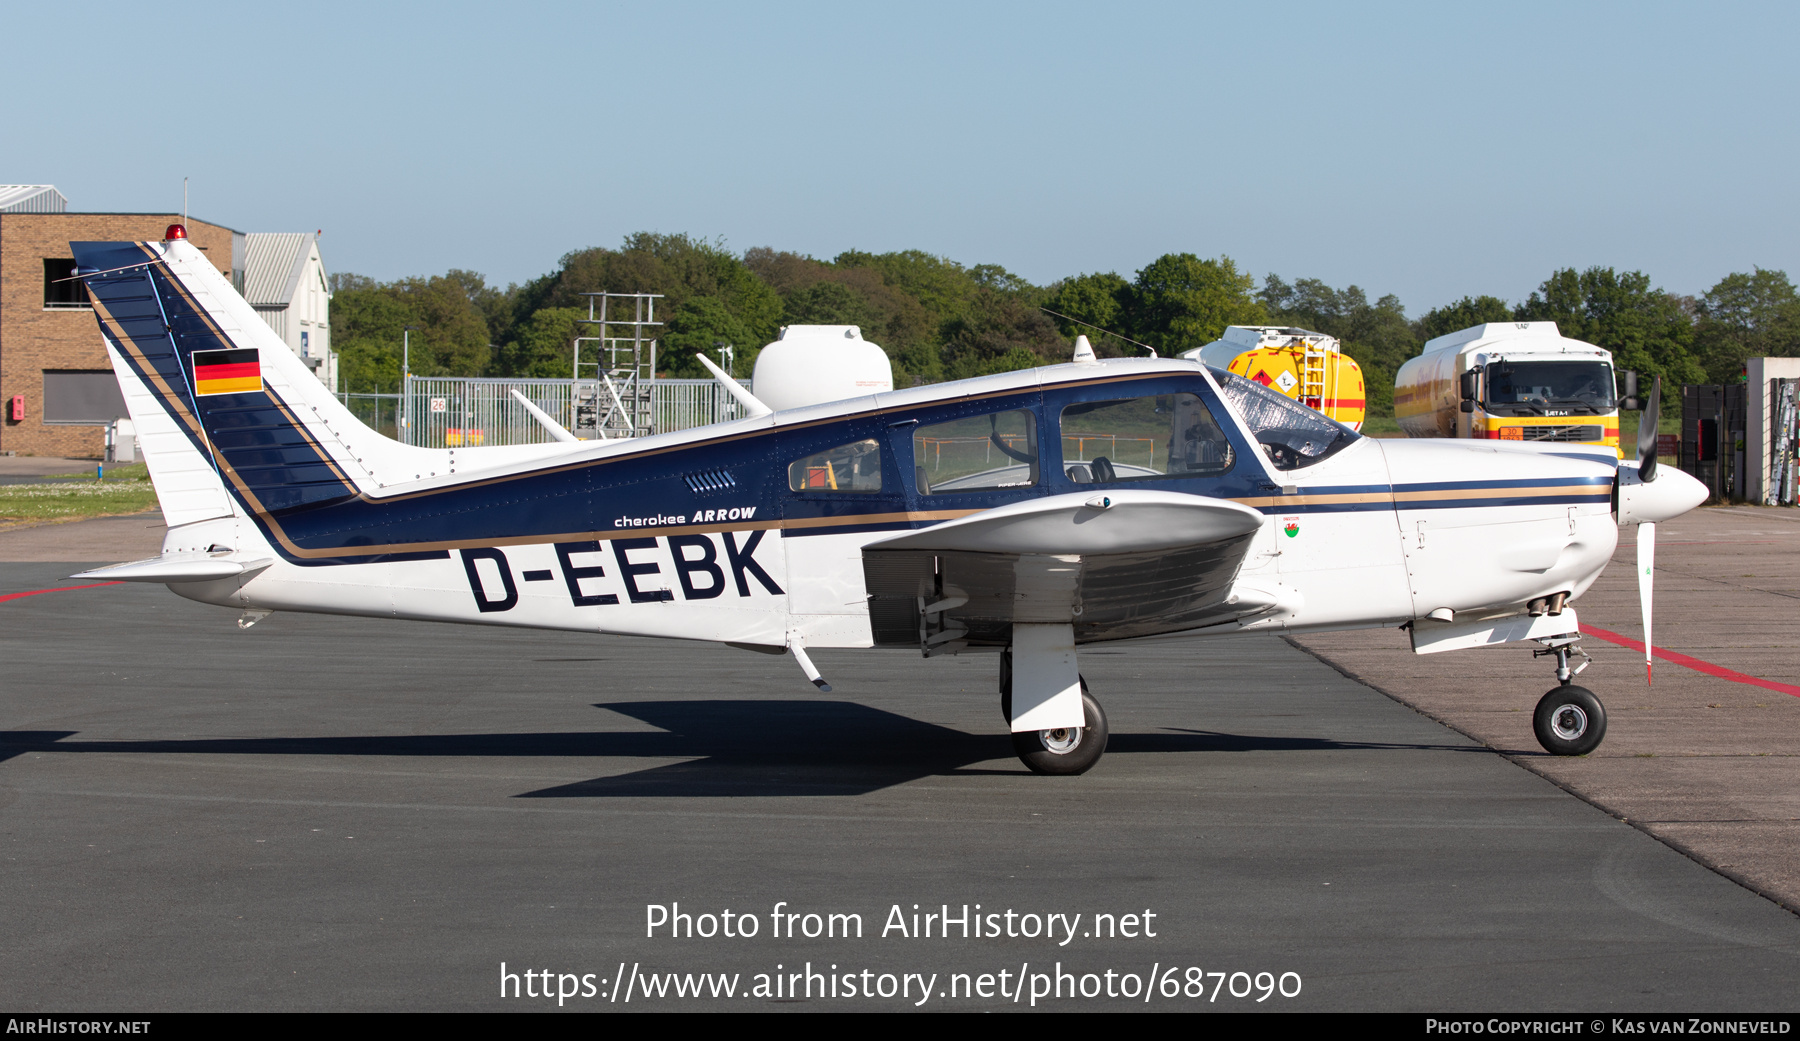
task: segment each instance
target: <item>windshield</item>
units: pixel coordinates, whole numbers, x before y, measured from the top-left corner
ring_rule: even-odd
[[[1605,362],[1566,360],[1536,361],[1514,361],[1502,360],[1487,365],[1487,405],[1527,412],[1566,409],[1609,411],[1616,407],[1612,367]]]
[[[1208,366],[1224,395],[1244,418],[1252,433],[1278,470],[1291,470],[1318,462],[1357,440],[1360,435],[1316,411],[1261,384],[1218,368]]]

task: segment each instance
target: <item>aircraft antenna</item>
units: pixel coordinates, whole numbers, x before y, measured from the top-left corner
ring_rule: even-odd
[[[1078,320],[1045,307],[1040,307],[1040,310],[1046,313],[1073,323],[1096,331],[1142,348],[1148,351],[1151,357],[1159,357],[1158,352],[1150,345],[1134,340],[1112,331]]]

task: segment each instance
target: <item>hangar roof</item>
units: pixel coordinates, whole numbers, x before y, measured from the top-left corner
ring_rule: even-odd
[[[315,240],[315,235],[303,233],[251,233],[246,236],[246,248],[244,297],[254,307],[286,307],[293,299]]]
[[[0,186],[0,212],[35,213],[61,213],[66,211],[67,199],[51,185],[28,185],[9,184]]]

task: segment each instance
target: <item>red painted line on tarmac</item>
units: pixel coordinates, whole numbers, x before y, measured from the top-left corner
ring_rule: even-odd
[[[1757,540],[1663,540],[1661,545],[1713,545],[1724,544],[1728,545],[1751,544],[1777,544],[1786,540],[1777,539]]]
[[[1771,681],[1751,676],[1672,651],[1658,648],[1653,652],[1656,657],[1712,676],[1800,697],[1800,686]],[[1641,653],[1644,649],[1643,643],[1618,634],[1583,623],[1579,626],[1583,632]]]
[[[123,584],[120,580],[100,583],[70,587],[60,587],[0,595],[0,602],[48,593],[97,588],[114,585]]]

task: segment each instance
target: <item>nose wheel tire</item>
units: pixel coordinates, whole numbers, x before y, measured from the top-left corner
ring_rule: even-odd
[[[1015,753],[1030,770],[1041,775],[1076,775],[1084,773],[1099,761],[1105,749],[1109,734],[1106,717],[1097,700],[1088,693],[1084,682],[1081,694],[1085,723],[1083,727],[1020,732],[1011,734]]]
[[[1575,756],[1589,754],[1601,744],[1606,731],[1606,718],[1603,706],[1597,697],[1586,688],[1570,684],[1565,684],[1551,690],[1539,701],[1534,714],[1534,728],[1537,739],[1545,750],[1554,755]]]

